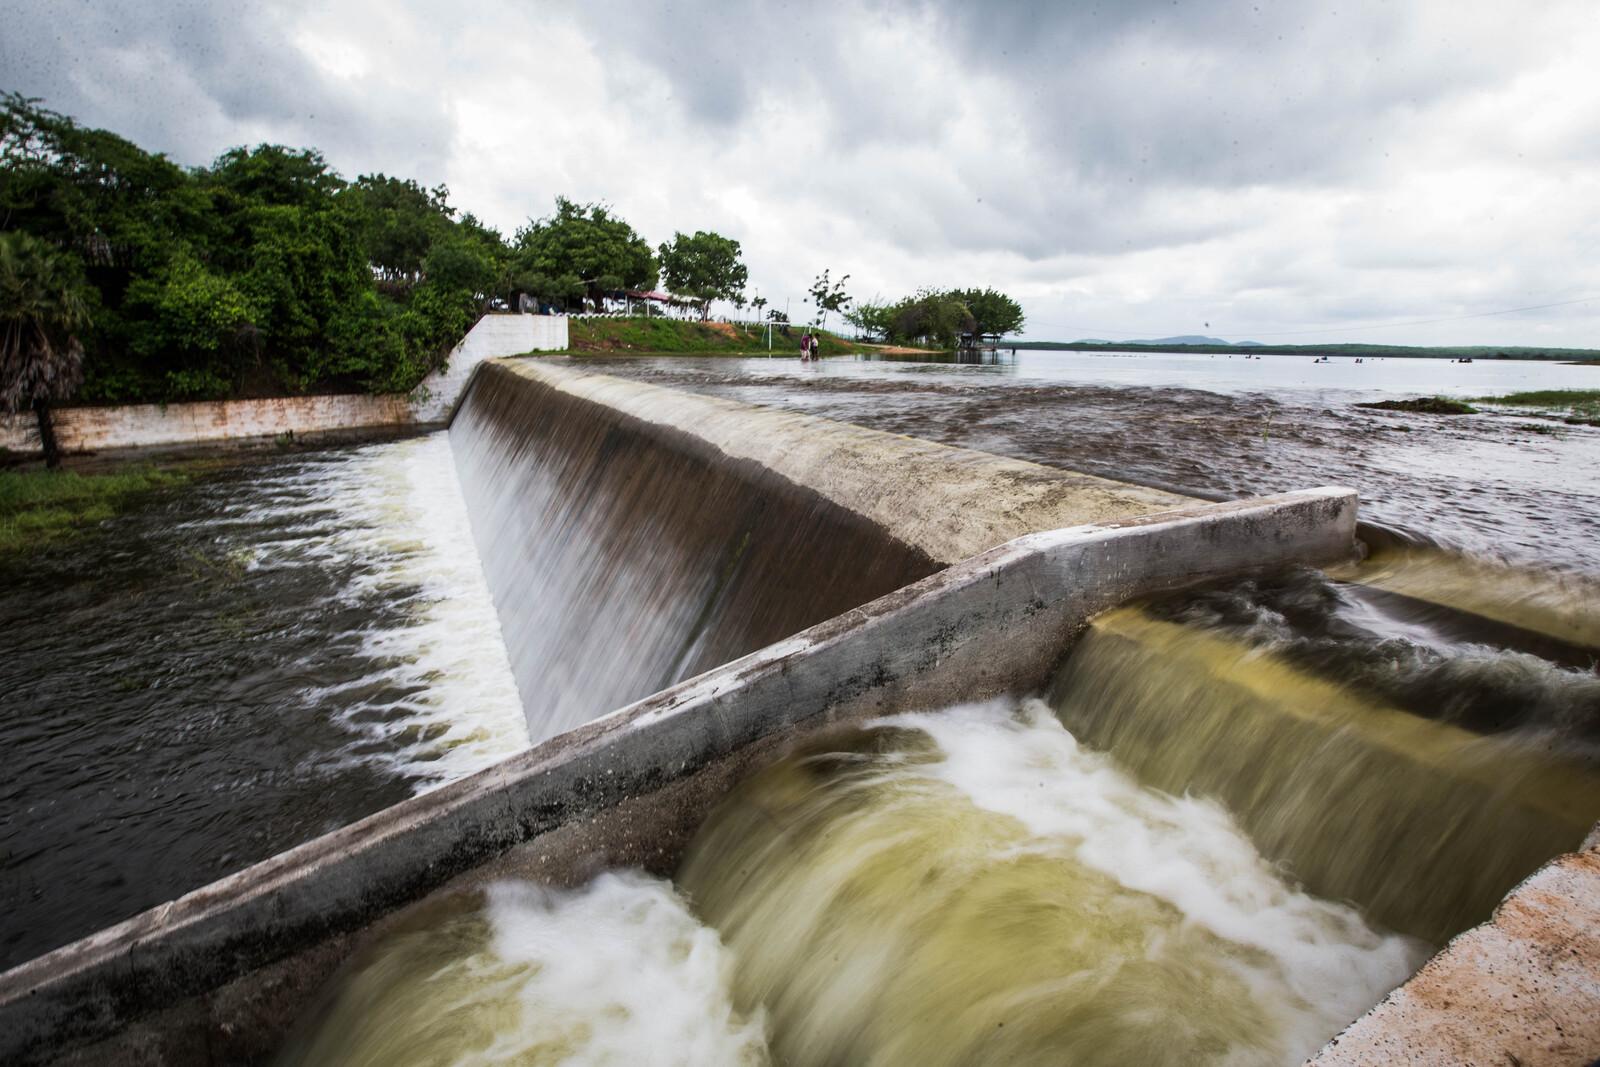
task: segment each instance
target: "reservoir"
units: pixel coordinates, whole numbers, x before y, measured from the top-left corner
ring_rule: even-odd
[[[834,420],[1121,482],[1134,513],[1332,483],[1359,487],[1370,556],[1321,569],[1290,567],[1142,598],[1093,618],[1037,689],[838,726],[771,755],[658,862],[585,872],[554,886],[515,877],[430,900],[353,954],[274,1053],[278,1063],[634,1062],[666,1047],[680,1063],[1299,1062],[1400,982],[1547,858],[1576,847],[1600,813],[1600,678],[1596,677],[1592,531],[1600,526],[1600,430],[1505,415],[1421,417],[1354,406],[1409,390],[1366,385],[1336,362],[1026,353],[999,365],[924,364],[874,360],[556,359],[536,390],[503,371],[481,376],[448,434],[243,460],[211,470],[69,544],[9,563],[0,616],[17,652],[6,657],[4,739],[17,764],[0,827],[10,965],[404,799],[438,788],[640,698],[877,600],[948,565],[791,480],[648,429],[637,414],[599,420],[571,398],[579,386],[624,399],[638,383]],[[1475,363],[1492,373],[1457,396],[1559,385],[1593,368]]]

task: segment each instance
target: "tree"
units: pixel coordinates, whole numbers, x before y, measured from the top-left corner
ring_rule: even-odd
[[[516,233],[513,257],[513,285],[547,299],[588,298],[598,308],[606,292],[624,289],[653,289],[658,282],[658,265],[649,245],[624,220],[614,217],[608,207],[595,204],[582,205],[558,196],[555,215],[532,222]]]
[[[77,335],[89,327],[89,312],[78,262],[26,233],[0,233],[0,404],[13,413],[30,406],[36,415],[47,465],[53,469],[60,465],[60,451],[54,433],[48,405],[68,397],[82,379],[83,347]]]
[[[944,347],[955,347],[962,333],[971,333],[974,328],[974,317],[956,293],[924,289],[896,304],[892,309],[889,335],[891,339],[929,341]]]
[[[889,335],[892,323],[894,307],[879,300],[873,300],[858,303],[844,313],[844,319],[854,327],[858,333],[874,339],[886,339]]]
[[[388,282],[415,281],[423,271],[423,261],[436,241],[453,228],[451,222],[454,212],[448,203],[448,190],[443,184],[429,191],[411,180],[403,180],[380,174],[364,175],[340,194],[356,211],[359,229],[368,260],[377,276]]]
[[[825,324],[827,313],[841,311],[851,303],[851,298],[844,294],[844,285],[850,276],[845,274],[835,283],[830,284],[829,269],[825,270],[815,279],[809,291],[813,304],[817,307],[819,315],[818,322],[819,327]]]
[[[742,292],[748,280],[748,271],[741,261],[740,243],[712,232],[698,231],[690,237],[676,231],[672,242],[659,245],[661,273],[667,287],[674,293],[692,298],[699,303],[702,320],[708,317],[711,300],[742,298]]]
[[[979,335],[997,336],[1022,332],[1025,320],[1021,305],[1006,295],[991,289],[986,288],[954,291],[950,294],[964,303],[974,319],[974,332]]]

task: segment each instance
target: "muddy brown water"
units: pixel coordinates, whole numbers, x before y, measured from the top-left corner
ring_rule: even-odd
[[[1297,356],[1215,361],[1188,356],[1168,363],[1072,353],[1034,353],[1016,363],[961,365],[835,358],[803,366],[795,359],[580,358],[573,361],[592,370],[752,403],[771,405],[1023,459],[1212,498],[1239,498],[1323,484],[1345,484],[1361,491],[1363,520],[1470,554],[1559,569],[1599,571],[1593,532],[1600,529],[1600,430],[1514,415],[1427,416],[1357,407],[1358,402],[1429,391],[1477,393],[1543,386],[1550,375],[1591,373],[1584,369],[1542,364],[1460,368],[1459,374],[1482,371],[1500,375],[1454,382],[1451,364],[1429,360],[1394,360],[1369,368],[1332,364],[1315,369]]]

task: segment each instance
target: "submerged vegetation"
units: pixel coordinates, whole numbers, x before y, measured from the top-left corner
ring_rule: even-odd
[[[137,467],[102,473],[0,471],[0,557],[39,546],[73,532],[108,520],[151,491],[182,485],[191,475],[182,469]]]
[[[963,340],[1020,333],[1026,323],[1023,309],[1014,299],[991,289],[941,290],[923,289],[896,302],[866,301],[845,312],[845,319],[868,337],[894,344],[924,343],[946,348],[953,347]]]
[[[1559,417],[1569,424],[1580,425],[1600,425],[1600,389],[1592,390],[1539,390],[1518,392],[1494,397],[1476,398],[1477,403],[1498,406],[1531,409],[1536,409],[1541,413]]]
[[[1357,407],[1440,415],[1459,415],[1476,413],[1476,409],[1468,404],[1451,398],[1435,396],[1411,399],[1400,399],[1358,403]]]

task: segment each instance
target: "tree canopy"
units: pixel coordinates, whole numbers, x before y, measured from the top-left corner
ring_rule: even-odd
[[[557,197],[555,214],[535,221],[516,232],[513,254],[513,287],[547,300],[587,299],[598,305],[608,291],[654,289],[659,277],[657,261],[648,243],[625,221],[600,204],[581,205],[564,197]]]
[[[866,301],[846,313],[846,320],[867,336],[895,343],[927,343],[953,348],[965,338],[1020,333],[1025,322],[1022,307],[1012,298],[991,289],[939,290],[924,288],[896,302]]]
[[[0,233],[0,407],[13,412],[31,407],[37,414],[45,455],[50,466],[56,466],[60,459],[48,415],[50,403],[68,398],[81,380],[83,351],[78,335],[89,323],[84,287],[77,263],[27,233]]]
[[[841,276],[836,283],[830,280],[830,273],[828,269],[824,269],[813,282],[808,292],[818,312],[818,325],[824,325],[829,312],[841,312],[850,305],[852,298],[845,294],[844,285],[849,278],[848,274]]]
[[[675,232],[673,241],[659,245],[661,272],[666,286],[674,293],[699,301],[702,318],[708,317],[711,300],[722,298],[742,305],[744,288],[748,280],[748,272],[741,260],[741,247],[739,242],[712,232],[698,231],[691,236]]]
[[[0,230],[24,232],[69,258],[85,278],[89,316],[76,333],[84,346],[82,397],[92,400],[160,400],[350,389],[407,390],[438,364],[488,301],[504,293],[508,259],[503,240],[468,216],[457,220],[444,186],[426,191],[413,182],[374,174],[346,183],[316,151],[269,145],[231,149],[209,166],[188,170],[106,131],[88,129],[15,93],[0,100]]]

